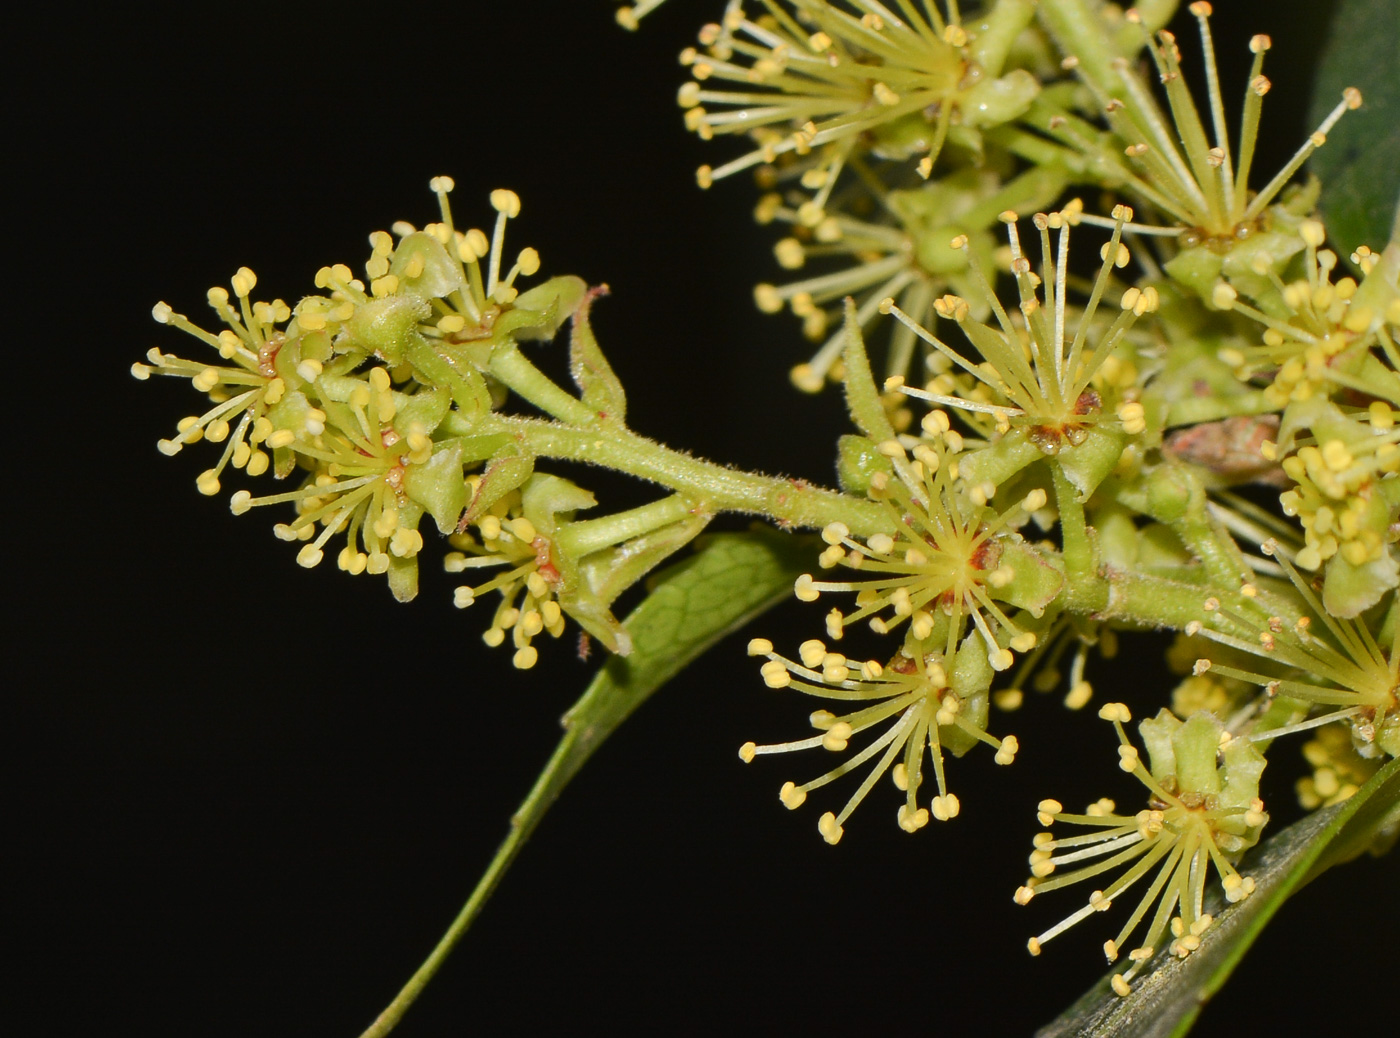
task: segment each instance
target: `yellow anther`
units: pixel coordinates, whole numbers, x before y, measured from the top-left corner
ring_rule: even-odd
[[[520,198],[515,192],[507,189],[495,189],[490,194],[490,203],[494,209],[510,218],[514,218],[519,215],[521,207]]]

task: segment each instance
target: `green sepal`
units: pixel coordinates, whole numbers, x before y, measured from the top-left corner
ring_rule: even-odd
[[[559,567],[564,580],[556,592],[556,598],[562,610],[572,618],[590,635],[595,638],[609,651],[620,656],[629,656],[633,648],[630,636],[624,627],[595,593],[580,580],[574,567],[564,564]]]
[[[853,421],[860,430],[878,444],[896,437],[873,377],[856,314],[854,301],[848,297],[845,302],[843,332],[846,341],[843,353],[845,372],[844,385],[847,405]]]
[[[291,475],[297,467],[297,453],[290,447],[279,447],[272,450],[272,468],[275,479],[284,479]]]
[[[306,416],[313,407],[307,397],[298,390],[287,390],[276,403],[268,406],[265,413],[275,430],[289,429],[298,432],[303,428]]]
[[[580,399],[603,420],[614,422],[619,426],[625,425],[626,399],[622,385],[599,347],[589,319],[592,301],[608,292],[606,285],[585,292],[572,314],[573,326],[570,341],[570,368],[573,379],[580,390]]]
[[[962,94],[959,106],[963,126],[970,128],[995,126],[1008,122],[1024,114],[1040,91],[1040,84],[1032,74],[1022,69],[1014,69],[1003,76],[993,79],[985,79]]]
[[[1234,245],[1223,257],[1221,272],[1239,292],[1255,300],[1261,310],[1284,321],[1292,316],[1289,308],[1285,306],[1272,280],[1265,274],[1256,273],[1252,264],[1258,259],[1264,259],[1273,273],[1280,276],[1290,259],[1304,249],[1304,242],[1294,229],[1287,232],[1273,231],[1258,233]]]
[[[467,489],[463,474],[462,448],[459,441],[451,440],[435,446],[432,456],[422,464],[411,464],[406,467],[403,482],[404,493],[431,515],[440,533],[446,535],[454,532],[465,507]]]
[[[1158,783],[1170,788],[1176,784],[1177,767],[1173,737],[1183,723],[1164,707],[1155,717],[1143,720],[1138,727],[1139,734],[1147,749],[1149,757],[1149,772]]]
[[[962,702],[960,713],[976,727],[985,730],[989,709],[989,689],[995,675],[989,660],[986,644],[979,631],[971,630],[956,651],[948,675],[951,689]],[[945,751],[959,758],[981,740],[955,724],[938,728],[939,743]]]
[[[393,427],[400,436],[405,437],[415,431],[427,434],[433,433],[442,423],[450,409],[452,401],[451,395],[446,389],[424,388],[418,392],[410,394],[394,391],[393,396],[395,407]]]
[[[1173,734],[1172,739],[1178,786],[1183,793],[1212,795],[1221,792],[1221,782],[1216,762],[1223,725],[1210,713],[1198,712],[1190,716]]]
[[[1330,615],[1342,618],[1354,618],[1377,603],[1387,591],[1400,585],[1400,568],[1391,550],[1386,550],[1382,556],[1358,566],[1348,562],[1340,553],[1328,560],[1322,592],[1322,604]]]
[[[1223,782],[1216,802],[1223,806],[1237,808],[1248,808],[1259,795],[1260,778],[1267,762],[1257,746],[1248,739],[1232,739],[1221,754],[1222,764],[1220,770],[1223,774]],[[1237,836],[1246,829],[1241,815],[1235,828]]]
[[[1008,566],[1015,572],[1011,581],[1002,587],[989,589],[990,597],[1025,610],[1038,619],[1063,588],[1065,578],[1063,572],[1057,568],[1039,551],[1025,541],[1006,539],[1003,543],[998,566]]]
[[[519,453],[518,448],[511,444],[504,448],[488,462],[474,496],[457,526],[460,531],[484,514],[494,504],[512,491],[520,488],[533,473],[534,457]]]
[[[957,216],[958,225],[978,230],[1000,226],[999,216],[1003,211],[1012,210],[1022,217],[1051,206],[1064,191],[1070,178],[1066,169],[1056,165],[1040,165],[1023,172],[1003,184],[992,194],[974,203]],[[988,259],[992,250],[988,249]]]
[[[323,405],[327,403],[348,403],[355,390],[366,385],[365,379],[358,376],[323,372],[317,380],[317,390]]]
[[[1377,731],[1375,743],[1385,753],[1393,758],[1400,757],[1400,711],[1391,711],[1386,717],[1381,726]]]
[[[576,511],[594,508],[598,502],[592,493],[569,480],[552,474],[534,473],[521,485],[521,512],[539,532],[552,537],[563,523],[570,521]]]
[[[1018,473],[1046,456],[1039,448],[1029,441],[1025,429],[1017,427],[984,447],[961,455],[958,460],[959,475],[971,486],[989,481],[999,487]]]
[[[419,302],[433,298],[442,298],[463,288],[461,265],[448,254],[442,242],[426,232],[416,232],[403,238],[396,247],[389,270],[399,280],[399,294],[388,298],[419,297]],[[409,276],[407,271],[419,258],[422,262],[422,269],[416,277]]]
[[[1066,477],[1078,492],[1080,501],[1087,501],[1100,484],[1116,467],[1126,443],[1126,436],[1119,430],[1095,426],[1090,428],[1084,440],[1078,446],[1062,448],[1056,460]]]
[[[402,558],[391,551],[388,553],[389,563],[387,578],[390,589],[397,601],[406,603],[416,597],[418,590],[418,570],[417,555]],[[411,501],[401,502],[398,508],[398,524],[400,528],[417,529],[422,515],[422,510]]]
[[[1382,250],[1378,265],[1362,279],[1352,299],[1350,313],[1354,314],[1363,309],[1369,309],[1374,315],[1371,328],[1378,326],[1391,306],[1400,298],[1400,225],[1397,225],[1393,238]]]
[[[971,39],[968,45],[969,58],[988,75],[997,76],[1005,65],[1008,54],[1022,32],[1033,20],[1036,8],[1035,0],[996,0],[989,11],[968,27]]]
[[[1184,249],[1164,265],[1165,272],[1178,283],[1188,288],[1202,299],[1210,300],[1215,284],[1221,279],[1223,256],[1202,245]]]
[[[323,364],[330,362],[335,352],[333,343],[329,334],[323,328],[313,331],[303,332],[293,340],[289,340],[284,349],[295,342],[297,351],[302,359],[313,359]]]
[[[878,472],[890,474],[894,471],[891,459],[878,451],[874,441],[864,436],[845,434],[838,439],[837,468],[838,482],[844,492],[864,495],[868,493],[873,475]]]
[[[432,310],[426,300],[411,294],[397,294],[374,299],[356,306],[354,312],[344,325],[345,331],[356,345],[395,367],[402,362],[411,345],[422,337],[417,325],[431,317]]]
[[[589,287],[582,279],[572,275],[561,275],[550,279],[520,294],[512,303],[512,311],[538,316],[520,325],[516,337],[521,340],[552,339],[565,321],[572,317],[589,296]]]
[[[467,420],[489,413],[492,409],[491,394],[484,378],[473,364],[444,356],[422,335],[417,332],[407,345],[404,356],[412,366],[418,380],[428,386],[445,388],[449,391],[461,417]]]

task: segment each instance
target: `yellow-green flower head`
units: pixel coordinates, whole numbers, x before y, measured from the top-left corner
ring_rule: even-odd
[[[1103,946],[1107,960],[1115,963],[1125,945],[1152,912],[1141,944],[1126,953],[1131,965],[1112,979],[1113,990],[1123,997],[1131,992],[1130,981],[1141,971],[1171,933],[1170,952],[1183,959],[1196,949],[1215,920],[1203,907],[1209,869],[1214,868],[1227,902],[1236,903],[1254,891],[1253,880],[1239,875],[1234,866],[1244,851],[1255,844],[1267,820],[1257,788],[1266,761],[1247,739],[1232,739],[1212,714],[1198,713],[1183,722],[1165,710],[1138,726],[1150,755],[1150,772],[1122,727],[1131,717],[1123,703],[1109,703],[1098,714],[1113,723],[1119,739],[1119,767],[1139,779],[1149,792],[1148,807],[1134,815],[1119,814],[1113,800],[1099,800],[1081,814],[1068,813],[1057,800],[1041,800],[1037,815],[1041,825],[1067,824],[1091,829],[1087,834],[1060,838],[1048,831],[1036,836],[1030,860],[1032,876],[1015,894],[1016,903],[1026,904],[1040,894],[1092,879],[1097,883],[1085,906],[1028,942],[1030,954],[1039,955],[1043,944],[1095,913],[1106,912],[1137,883],[1153,877],[1120,932]],[[1079,866],[1068,872],[1060,871],[1070,863]]]
[[[792,379],[799,388],[813,393],[838,374],[845,333],[840,329],[842,300],[849,295],[857,300],[857,319],[865,331],[878,318],[880,301],[892,297],[916,321],[932,325],[934,299],[948,288],[973,296],[979,286],[968,268],[968,254],[948,244],[960,235],[968,236],[970,250],[982,262],[990,262],[996,247],[990,229],[1009,206],[1026,213],[1056,197],[1065,179],[1053,169],[1032,170],[1004,184],[993,171],[965,169],[915,189],[890,191],[872,200],[880,207],[874,219],[857,218],[839,211],[866,199],[833,202],[815,226],[805,224],[806,203],[795,193],[786,206],[777,194],[761,200],[757,213],[761,221],[789,224],[792,232],[774,247],[779,266],[795,271],[818,270],[788,284],[759,284],[754,299],[764,312],[777,312],[787,305],[803,322],[804,335],[822,345],[810,361],[793,368]],[[911,375],[916,337],[911,328],[899,327],[893,333],[886,367],[889,375]],[[940,354],[930,354],[935,374],[947,369],[949,363]]]
[[[1293,561],[1307,571],[1326,567],[1323,601],[1334,615],[1353,617],[1374,604],[1385,591],[1400,584],[1400,568],[1395,553],[1396,523],[1400,516],[1400,432],[1389,404],[1375,399],[1365,411],[1346,412],[1321,396],[1291,404],[1285,414],[1281,438],[1298,449],[1281,461],[1284,472],[1295,484],[1279,496],[1286,515],[1298,517],[1306,542]],[[1264,456],[1277,457],[1280,446],[1266,441]],[[1303,429],[1312,434],[1305,439],[1299,434]]]
[[[300,489],[258,498],[239,490],[230,503],[236,514],[264,504],[296,503],[297,520],[275,528],[284,539],[304,541],[297,560],[307,568],[319,564],[328,539],[343,531],[348,540],[337,561],[346,572],[387,574],[395,595],[404,600],[416,594],[416,557],[424,542],[416,527],[426,511],[444,533],[453,531],[466,503],[462,448],[456,441],[431,439],[454,402],[465,412],[489,410],[493,403],[488,385],[474,365],[503,336],[523,336],[562,320],[561,312],[583,287],[576,279],[558,279],[520,296],[515,281],[538,270],[538,253],[526,248],[503,273],[505,224],[520,211],[519,198],[507,189],[491,193],[497,217],[493,233],[454,230],[448,201],[451,179],[437,176],[430,184],[438,196],[443,220],[419,233],[406,223],[394,226],[401,240],[376,231],[363,281],[342,264],[321,268],[315,283],[325,294],[305,298],[293,308],[282,301],[253,302],[254,272],[242,267],[231,280],[236,308],[225,288],[210,289],[208,300],[227,328],[215,336],[161,303],[152,310],[157,321],[180,328],[218,351],[222,363],[209,365],[153,351],[131,371],[142,380],[153,373],[186,377],[214,404],[207,412],[180,421],[177,435],[158,444],[169,455],[200,439],[226,444],[218,463],[197,478],[201,493],[216,495],[227,466],[286,477],[299,467],[310,472]]]
[[[444,562],[448,572],[455,573],[482,566],[505,566],[505,572],[475,587],[459,586],[454,593],[454,603],[459,609],[472,605],[478,597],[492,590],[501,591],[501,601],[482,640],[493,647],[503,644],[506,630],[512,632],[515,648],[514,664],[521,669],[530,669],[538,660],[538,652],[529,641],[544,630],[557,639],[564,630],[561,608],[553,596],[560,574],[550,557],[550,544],[521,513],[511,517],[511,511],[519,512],[518,494],[502,499],[474,523],[480,537],[479,543],[465,533],[450,538],[453,546],[463,550],[448,554]]]
[[[1340,726],[1330,725],[1319,729],[1314,737],[1302,747],[1303,756],[1312,770],[1308,776],[1298,780],[1295,786],[1300,804],[1306,811],[1340,803],[1354,795],[1383,765],[1383,757],[1366,757],[1359,753],[1350,734]]]
[[[881,306],[947,360],[960,374],[966,388],[957,394],[898,385],[902,393],[969,414],[975,426],[986,435],[1016,431],[1016,436],[1049,455],[1082,444],[1094,428],[1108,425],[1132,436],[1146,429],[1145,409],[1137,398],[1137,368],[1112,356],[1139,317],[1158,308],[1158,294],[1152,287],[1124,289],[1118,300],[1119,313],[1109,328],[1095,331],[1094,316],[1110,286],[1112,269],[1126,266],[1130,257],[1120,238],[1133,210],[1116,206],[1112,238],[1101,250],[1103,265],[1071,339],[1068,332],[1067,269],[1070,227],[1084,219],[1077,200],[1061,212],[1036,215],[1034,222],[1041,236],[1042,270],[1038,276],[1021,248],[1014,211],[1003,213],[1011,246],[1011,268],[1021,301],[1015,321],[1003,308],[975,263],[971,265],[998,328],[978,321],[968,300],[950,295],[934,301],[934,312],[958,323],[985,363],[973,364],[887,299]],[[954,241],[956,248],[968,249],[966,236]],[[1057,247],[1052,247],[1049,231],[1058,230]]]
[[[336,559],[340,569],[350,574],[387,574],[393,591],[402,600],[412,599],[417,587],[417,556],[424,543],[418,527],[426,511],[444,532],[451,530],[466,501],[461,448],[454,440],[435,445],[430,435],[446,414],[450,401],[447,392],[421,389],[411,394],[393,390],[389,371],[377,366],[359,377],[321,372],[313,385],[324,415],[321,433],[289,444],[299,464],[312,470],[300,489],[256,498],[246,491],[235,492],[229,504],[236,515],[264,505],[294,503],[299,513],[294,521],[274,528],[281,539],[305,541],[296,561],[309,569],[321,563],[329,539],[344,531],[346,542]]]
[[[1183,76],[1180,53],[1174,33],[1158,31],[1155,44],[1142,34],[1167,97],[1169,111],[1164,111],[1146,83],[1127,59],[1117,58],[1103,81],[1070,58],[1091,90],[1114,135],[1106,139],[1092,126],[1064,110],[1048,114],[1043,130],[1088,161],[1088,169],[1131,192],[1144,207],[1183,230],[1179,244],[1184,248],[1206,245],[1220,253],[1265,228],[1259,223],[1267,208],[1346,111],[1361,106],[1361,92],[1349,87],[1340,103],[1281,170],[1257,193],[1249,189],[1262,101],[1272,85],[1262,73],[1264,55],[1271,47],[1270,37],[1256,34],[1248,45],[1255,58],[1246,89],[1238,144],[1232,147],[1209,24],[1212,6],[1199,0],[1189,6],[1200,27],[1205,64],[1210,128],[1203,120]],[[1138,21],[1134,12],[1128,11],[1129,21]]]
[[[884,634],[907,622],[907,641],[918,646],[931,641],[949,660],[970,623],[982,638],[988,662],[997,671],[1010,667],[1014,652],[1027,652],[1037,644],[1037,634],[1007,614],[1019,608],[1038,618],[1060,589],[1062,577],[1011,529],[1045,506],[1046,492],[1038,489],[1000,512],[989,504],[994,485],[968,486],[958,480],[956,452],[919,443],[908,461],[901,444],[892,440],[879,449],[893,459],[898,476],[876,471],[868,495],[888,509],[892,533],[872,535],[860,543],[840,522],[828,525],[822,535],[828,546],[818,561],[824,570],[840,566],[854,571],[858,579],[820,581],[805,573],[797,579],[794,592],[801,601],[814,601],[822,594],[855,593],[855,609],[845,613],[835,607],[827,615],[827,633],[839,639],[847,626],[867,619],[875,632]],[[943,412],[924,423],[946,443],[962,443]]]
[[[1324,602],[1273,541],[1260,546],[1264,554],[1275,558],[1292,583],[1297,598],[1291,601],[1275,596],[1263,602],[1251,584],[1234,603],[1212,598],[1205,601],[1204,622],[1194,621],[1186,631],[1268,662],[1270,673],[1259,673],[1208,659],[1197,660],[1194,672],[1235,678],[1262,687],[1269,696],[1286,695],[1329,711],[1288,728],[1270,730],[1271,737],[1335,722],[1349,722],[1356,751],[1369,758],[1400,755],[1400,660],[1395,643],[1396,610],[1393,604],[1384,615],[1379,634],[1373,634],[1364,617],[1344,618],[1327,609]]]
[[[897,159],[921,154],[920,171],[926,177],[949,134],[998,124],[1024,113],[1040,86],[1024,69],[1001,73],[1012,42],[1034,15],[1030,0],[999,0],[981,21],[964,23],[953,3],[946,18],[934,0],[899,3],[899,13],[874,0],[761,0],[765,15],[750,20],[740,0],[730,0],[722,24],[706,26],[699,35],[704,52],[689,48],[680,57],[695,77],[678,93],[688,127],[706,140],[717,134],[747,134],[756,147],[719,168],[701,167],[696,177],[703,188],[732,173],[791,154],[814,156],[802,174],[804,186],[813,191],[812,212],[820,213],[843,167],[866,148]],[[715,89],[716,82],[736,85],[737,89]]]
[[[901,828],[912,833],[927,824],[930,815],[945,822],[960,813],[959,799],[945,788],[944,751],[960,756],[980,741],[995,748],[997,764],[1011,764],[1019,747],[1014,735],[996,739],[986,732],[989,676],[980,648],[971,638],[960,650],[950,670],[944,663],[952,658],[936,652],[902,650],[884,666],[873,660],[859,662],[830,651],[819,639],[802,643],[798,662],[776,654],[766,638],[749,642],[748,654],[768,657],[761,670],[766,684],[773,688],[794,688],[819,698],[841,701],[849,711],[838,715],[822,708],[809,717],[818,734],[806,739],[771,745],[744,744],[738,752],[746,763],[761,755],[819,748],[842,755],[861,734],[887,724],[883,732],[827,773],[801,785],[788,781],[782,787],[779,800],[790,810],[803,805],[809,793],[875,760],[862,782],[839,813],[824,812],[817,827],[830,845],[840,841],[844,823],[884,773],[891,772],[894,785],[906,795],[896,817]],[[926,748],[933,764],[937,791],[926,808],[918,805]]]
[[[197,326],[162,302],[152,309],[156,321],[179,328],[217,350],[224,363],[212,365],[184,359],[152,348],[145,363],[132,365],[132,375],[143,380],[154,374],[189,378],[194,389],[208,395],[212,407],[200,415],[181,419],[176,436],[158,442],[161,452],[170,456],[201,439],[225,445],[216,466],[201,473],[196,482],[201,493],[212,496],[220,493],[220,478],[229,464],[256,477],[269,469],[269,451],[277,458],[276,471],[285,476],[294,466],[291,445],[324,432],[326,414],[315,405],[315,392],[309,388],[322,368],[315,345],[289,340],[284,324],[292,314],[284,301],[252,302],[249,297],[257,282],[254,273],[245,266],[234,275],[231,283],[240,308],[231,307],[227,290],[217,287],[209,289],[208,302],[228,327],[216,335]]]
[[[1395,284],[1395,258],[1383,265],[1379,256],[1362,246],[1352,257],[1367,275],[1360,284],[1350,275],[1331,280],[1338,261],[1336,253],[1322,247],[1326,231],[1319,221],[1308,219],[1299,224],[1298,234],[1305,246],[1305,276],[1285,284],[1274,270],[1273,260],[1265,252],[1253,257],[1252,273],[1268,281],[1260,299],[1273,313],[1241,303],[1235,286],[1225,281],[1217,282],[1211,296],[1215,306],[1240,313],[1264,325],[1262,345],[1222,351],[1221,358],[1235,366],[1237,376],[1246,380],[1272,373],[1272,382],[1263,390],[1266,401],[1275,408],[1349,390],[1376,397],[1400,408],[1400,348],[1400,293]]]
[[[470,508],[460,532],[449,539],[455,550],[444,559],[447,572],[455,574],[485,567],[503,567],[499,575],[475,586],[461,585],[454,590],[454,605],[464,610],[489,591],[499,591],[500,601],[483,639],[491,647],[503,645],[509,631],[514,649],[513,663],[519,669],[530,669],[538,661],[538,651],[530,642],[543,632],[557,639],[564,631],[564,609],[582,607],[576,596],[563,603],[560,599],[567,591],[569,563],[561,554],[555,538],[560,529],[572,519],[575,511],[593,507],[597,502],[591,493],[560,477],[535,472],[519,487],[501,495],[484,508]],[[486,500],[491,474],[467,477],[467,485],[474,502]],[[476,539],[467,531],[474,527]],[[587,627],[587,617],[578,617]]]
[[[489,197],[497,216],[491,234],[475,228],[464,231],[455,229],[448,196],[454,185],[450,177],[438,176],[429,184],[437,195],[442,221],[426,225],[421,231],[403,220],[392,225],[398,240],[382,230],[370,234],[371,256],[365,266],[369,289],[342,264],[323,268],[316,274],[316,287],[327,290],[327,295],[306,297],[295,308],[299,330],[329,330],[340,351],[364,351],[395,366],[406,362],[430,368],[433,361],[414,349],[420,337],[438,346],[464,348],[522,324],[517,278],[534,275],[540,267],[539,253],[533,248],[522,249],[511,262],[505,256],[506,223],[520,214],[521,202],[513,190],[497,189]]]

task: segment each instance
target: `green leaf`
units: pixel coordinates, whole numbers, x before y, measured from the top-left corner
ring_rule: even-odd
[[[630,657],[610,657],[581,697],[562,719],[564,734],[533,788],[512,818],[510,830],[463,909],[429,957],[362,1038],[378,1038],[390,1032],[469,927],[536,826],[563,789],[602,742],[656,690],[715,643],[789,595],[794,579],[810,561],[814,540],[762,529],[747,533],[719,534],[703,539],[697,553],[657,575],[648,596],[624,621],[635,647]]]
[[[1357,86],[1363,93],[1363,107],[1345,115],[1329,134],[1326,145],[1313,153],[1309,168],[1324,184],[1320,206],[1332,241],[1344,255],[1363,243],[1378,251],[1393,237],[1400,193],[1400,79],[1395,70],[1396,55],[1400,53],[1400,7],[1392,0],[1340,0],[1316,77],[1309,122],[1317,124],[1334,108],[1346,87]]]
[[[1292,894],[1321,873],[1368,850],[1382,833],[1400,825],[1400,760],[1391,760],[1346,802],[1320,810],[1276,834],[1248,855],[1240,868],[1256,882],[1255,893],[1245,901],[1217,913],[1217,920],[1197,951],[1184,960],[1172,957],[1165,947],[1149,971],[1135,981],[1132,995],[1119,998],[1109,988],[1110,973],[1055,1021],[1036,1033],[1038,1038],[1086,1034],[1101,1038],[1178,1038],[1188,1032],[1205,1004],[1222,986],[1272,916]]]
[[[626,659],[611,657],[563,721],[567,733],[555,755],[560,764],[551,798],[574,775],[597,746],[652,693],[722,637],[739,628],[787,596],[797,575],[811,562],[812,540],[761,529],[747,533],[719,534],[703,539],[696,554],[660,573],[655,580],[650,594],[624,622],[633,638],[634,652]]]

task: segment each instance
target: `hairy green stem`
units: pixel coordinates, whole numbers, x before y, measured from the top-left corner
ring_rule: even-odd
[[[733,469],[677,451],[621,427],[602,430],[574,427],[544,420],[492,415],[459,427],[450,415],[443,428],[448,435],[507,435],[518,441],[530,455],[594,464],[666,486],[693,499],[695,506],[711,512],[730,511],[766,516],[784,527],[820,528],[834,521],[843,521],[857,537],[891,530],[888,512],[876,502],[811,485],[800,479],[767,476]]]
[[[1059,516],[1066,581],[1064,592],[1064,607],[1072,612],[1093,613],[1103,608],[1108,601],[1108,588],[1098,571],[1097,553],[1078,492],[1058,464],[1052,467],[1057,508]]]
[[[506,341],[492,350],[489,372],[517,395],[559,420],[575,426],[595,426],[599,418],[594,411],[543,374],[520,350],[514,342]]]

